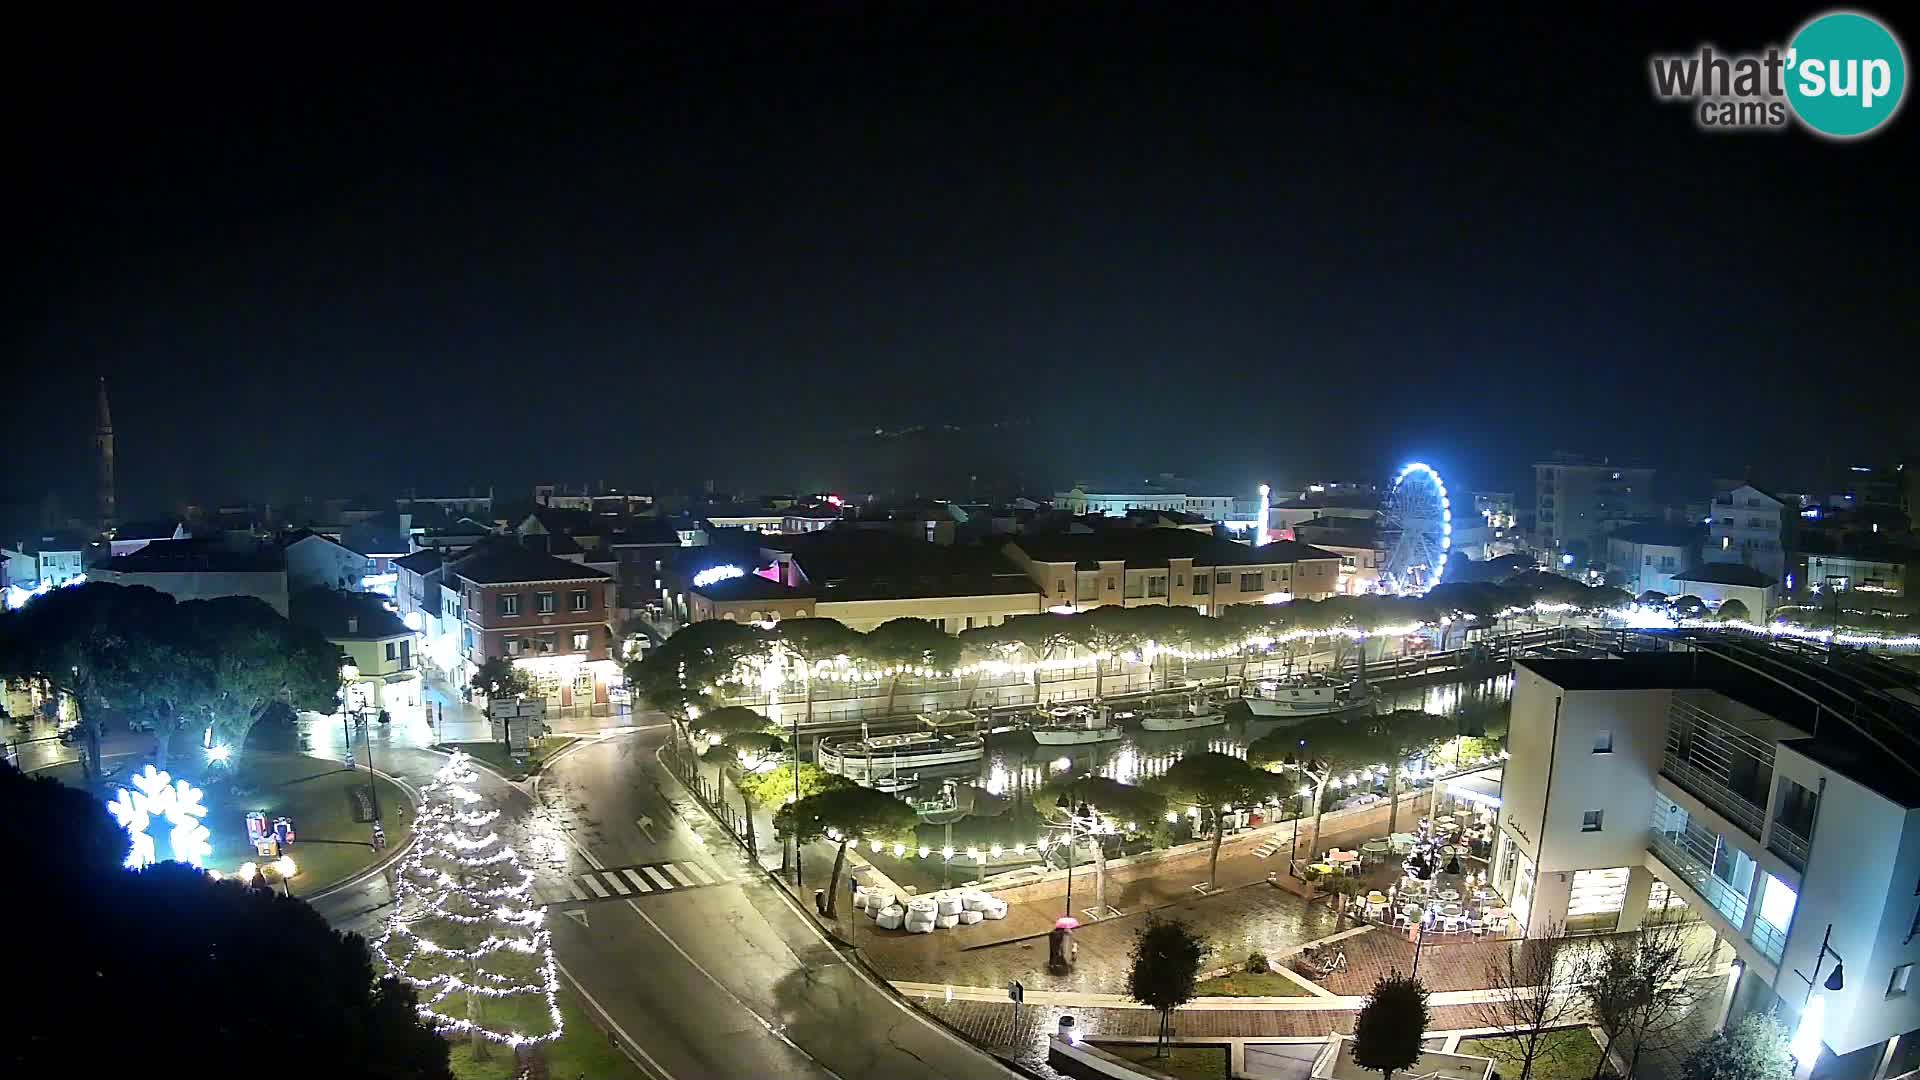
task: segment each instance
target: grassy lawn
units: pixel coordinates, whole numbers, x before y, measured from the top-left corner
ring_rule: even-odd
[[[1188,1045],[1174,1044],[1167,1046],[1167,1057],[1156,1057],[1156,1046],[1151,1043],[1107,1043],[1093,1042],[1094,1046],[1107,1053],[1182,1080],[1224,1080],[1228,1077],[1229,1051],[1225,1046]]]
[[[1305,988],[1295,981],[1277,973],[1263,973],[1255,974],[1237,971],[1225,975],[1199,982],[1196,987],[1196,995],[1204,997],[1303,997],[1313,996]]]
[[[361,871],[383,854],[371,850],[371,824],[354,820],[355,804],[350,789],[365,787],[370,777],[364,768],[350,774],[339,762],[289,753],[249,752],[239,758],[231,784],[218,782],[208,785],[206,768],[197,762],[174,762],[186,769],[180,776],[205,789],[208,812],[202,820],[211,833],[212,852],[206,866],[227,872],[256,857],[247,840],[245,814],[254,810],[265,811],[269,819],[285,816],[292,820],[297,840],[288,852],[300,870],[291,882],[294,895],[311,894]],[[414,816],[411,801],[395,784],[382,778],[373,778],[391,851],[406,842]],[[38,773],[77,787],[82,782],[78,763],[68,763]],[[163,836],[158,842],[163,856],[168,848]],[[124,771],[114,777],[124,783]]]
[[[623,1052],[610,1045],[603,1028],[596,1023],[578,994],[563,981],[557,999],[563,1015],[565,1032],[560,1039],[540,1047],[548,1064],[549,1075],[556,1080],[570,1080],[583,1074],[592,1080],[642,1080],[643,1076]],[[490,1056],[484,1061],[473,1060],[470,1041],[458,1041],[453,1044],[450,1057],[453,1075],[460,1080],[507,1080],[512,1075],[513,1055],[509,1049],[501,1046],[490,1047]]]
[[[1541,1041],[1542,1051],[1535,1061],[1530,1075],[1535,1080],[1590,1080],[1602,1055],[1600,1048],[1586,1028],[1564,1028],[1546,1032]],[[1517,1076],[1519,1071],[1518,1059],[1500,1058],[1495,1051],[1517,1045],[1511,1036],[1461,1039],[1458,1053],[1494,1057],[1497,1071],[1504,1076]]]
[[[527,768],[523,770],[512,759],[505,744],[498,742],[466,742],[441,744],[443,748],[463,750],[479,762],[512,779],[523,779],[541,769],[547,761],[577,741],[576,737],[550,735],[529,748]]]

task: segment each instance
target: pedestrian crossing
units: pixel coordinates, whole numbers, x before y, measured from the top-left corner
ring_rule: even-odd
[[[534,888],[535,899],[546,906],[628,899],[684,891],[729,883],[731,878],[695,862],[667,862],[605,869],[569,876],[564,885],[540,884]]]

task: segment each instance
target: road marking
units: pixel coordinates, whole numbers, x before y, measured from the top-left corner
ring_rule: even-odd
[[[642,893],[649,893],[653,890],[641,876],[635,870],[627,869],[620,872]]]
[[[718,879],[711,876],[698,864],[689,861],[685,866],[686,870],[704,884],[711,885],[719,883]]]
[[[580,880],[584,881],[596,896],[603,899],[608,897],[609,893],[605,886],[601,884],[597,876],[587,875],[581,875]]]
[[[575,920],[584,927],[590,926],[585,910],[575,909],[564,911],[564,915]]]
[[[604,873],[603,876],[608,884],[621,896],[630,895],[632,891],[621,879],[616,873]]]
[[[575,880],[569,877],[567,884],[574,900],[585,900],[589,899],[588,895]]]
[[[681,885],[687,887],[691,887],[695,885],[694,881],[684,873],[681,870],[676,864],[670,863],[665,865],[666,871],[673,876],[676,881]]]
[[[643,872],[663,890],[670,890],[674,887],[673,883],[667,880],[654,866],[642,867]]]
[[[639,1054],[647,1066],[663,1080],[674,1080],[673,1076],[650,1055],[641,1044],[622,1028],[609,1011],[586,989],[584,985],[556,960],[555,967],[594,1009],[607,1024],[625,1041],[626,1047]]]
[[[646,836],[648,843],[657,844],[658,842],[653,832],[653,821],[650,816],[642,816],[635,821],[636,827]]]

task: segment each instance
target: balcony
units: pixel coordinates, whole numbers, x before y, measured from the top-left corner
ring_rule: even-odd
[[[1786,931],[1774,926],[1762,918],[1756,918],[1749,939],[1755,947],[1777,965],[1781,962],[1787,937]]]
[[[1748,833],[1756,842],[1761,838],[1765,821],[1766,794],[1773,782],[1774,744],[1750,733],[1677,695],[1671,704],[1662,775]]]
[[[1755,805],[1738,792],[1713,778],[1711,774],[1684,761],[1669,757],[1662,765],[1661,774],[1751,835],[1754,840],[1760,839],[1765,809]]]
[[[1810,849],[1810,840],[1777,819],[1772,825],[1767,841],[1768,850],[1779,856],[1796,870],[1804,874]]]

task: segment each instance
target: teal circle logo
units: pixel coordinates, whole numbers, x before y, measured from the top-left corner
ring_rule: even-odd
[[[1790,44],[1786,83],[1787,99],[1800,121],[1815,132],[1833,138],[1851,138],[1867,135],[1881,126],[1899,110],[1905,88],[1905,60],[1900,43],[1888,29],[1876,19],[1856,12],[1833,12],[1816,17],[1800,29]]]

